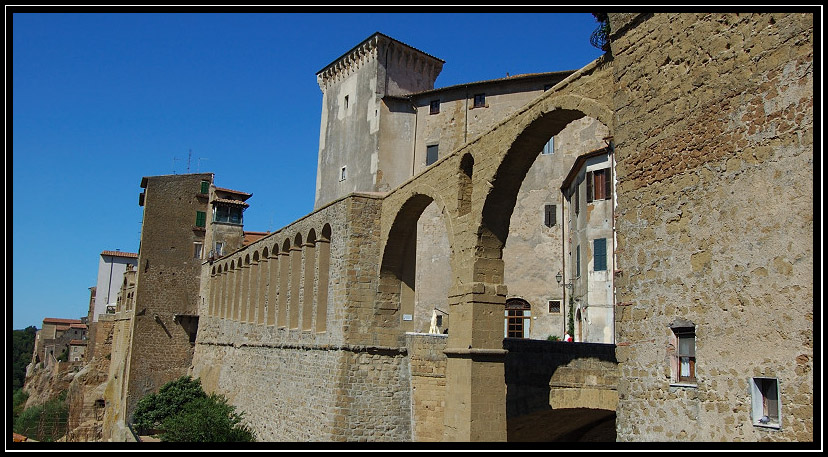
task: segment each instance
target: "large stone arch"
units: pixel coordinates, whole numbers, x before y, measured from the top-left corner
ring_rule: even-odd
[[[572,94],[562,94],[544,100],[513,128],[518,133],[504,141],[508,146],[502,153],[498,154],[499,162],[495,165],[493,174],[484,178],[490,186],[483,205],[480,222],[477,232],[477,256],[488,259],[501,259],[502,249],[508,236],[510,220],[522,182],[543,146],[551,136],[557,135],[570,123],[584,117],[594,118],[612,130],[612,111],[599,101]]]
[[[413,313],[416,268],[414,262],[417,241],[416,230],[418,219],[430,205],[435,204],[440,212],[446,229],[445,233],[448,238],[450,263],[453,262],[452,222],[442,198],[433,190],[421,186],[410,192],[405,201],[396,213],[387,233],[382,238],[381,249],[382,257],[379,269],[379,286],[377,303],[375,313],[378,325],[387,328],[399,328],[399,337],[404,331],[413,331],[413,325],[407,325],[402,319],[403,314]]]

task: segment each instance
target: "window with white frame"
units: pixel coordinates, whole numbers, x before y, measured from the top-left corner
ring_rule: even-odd
[[[197,259],[202,259],[203,243],[199,242],[195,242],[194,245],[194,258]]]
[[[671,375],[672,383],[677,384],[688,384],[692,385],[696,384],[696,345],[695,324],[684,319],[677,319],[670,325],[671,331],[671,339],[670,343],[671,353]]]
[[[751,394],[752,420],[754,426],[777,428],[781,427],[781,407],[779,386],[778,379],[769,377],[755,377],[750,379]]]

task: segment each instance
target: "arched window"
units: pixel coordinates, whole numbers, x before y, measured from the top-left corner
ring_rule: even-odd
[[[506,301],[504,314],[505,318],[504,331],[504,337],[515,338],[529,338],[531,317],[531,307],[529,303],[520,298],[511,298]]]

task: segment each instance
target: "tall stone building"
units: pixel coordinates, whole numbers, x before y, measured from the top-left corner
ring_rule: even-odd
[[[144,207],[141,237],[136,269],[124,274],[117,299],[121,301],[114,320],[112,359],[106,403],[110,405],[104,435],[123,439],[128,433],[125,427],[138,400],[147,393],[155,392],[164,384],[186,374],[191,364],[199,323],[198,310],[201,299],[199,295],[203,261],[216,257],[215,249],[231,251],[241,247],[244,238],[242,212],[249,206],[245,202],[252,194],[216,187],[211,173],[143,177],[141,181],[142,192],[139,197],[139,204]]]

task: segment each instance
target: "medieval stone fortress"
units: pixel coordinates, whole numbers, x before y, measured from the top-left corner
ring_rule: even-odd
[[[213,173],[142,177],[139,202],[144,212],[139,253],[102,252],[101,270],[117,271],[117,290],[95,288],[86,324],[51,319],[33,357],[47,358],[62,330],[84,330],[82,359],[98,374],[74,395],[82,410],[68,439],[79,441],[136,441],[129,424],[138,399],[185,374],[200,379],[206,391],[222,394],[243,413],[260,441],[615,441],[814,442],[813,14],[772,14],[610,13],[606,54],[579,70],[520,75],[435,89],[443,60],[377,32],[320,70],[316,76],[323,95],[314,211],[275,232],[247,232],[242,222],[251,194],[221,187]]]

